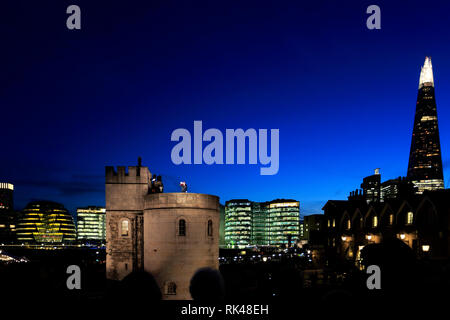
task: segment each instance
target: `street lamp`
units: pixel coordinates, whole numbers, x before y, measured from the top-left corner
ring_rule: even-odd
[[[343,236],[341,237],[342,241],[346,241],[347,239],[347,237],[345,236]]]
[[[424,252],[428,252],[430,248],[430,246],[428,245],[422,245],[422,251]]]
[[[400,234],[400,237],[403,241],[405,238],[405,234],[401,233],[403,234]]]

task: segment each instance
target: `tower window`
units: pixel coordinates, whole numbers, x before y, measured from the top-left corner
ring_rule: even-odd
[[[389,225],[393,225],[394,217],[393,213],[392,215],[391,213],[389,216]]]
[[[347,230],[350,230],[351,228],[351,221],[349,220],[347,220]]]
[[[124,236],[128,236],[129,234],[129,221],[127,220],[122,220],[121,225],[121,235]]]
[[[176,295],[176,291],[177,287],[175,283],[173,282],[170,282],[166,283],[166,286],[165,291],[166,295]]]
[[[212,220],[208,220],[207,231],[208,236],[211,236],[209,237],[213,236],[213,225]]]
[[[179,236],[186,236],[186,221],[184,219],[180,219],[182,220],[179,220],[178,233]]]

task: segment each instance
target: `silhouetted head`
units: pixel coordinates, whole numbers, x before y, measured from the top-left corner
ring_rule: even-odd
[[[202,302],[217,303],[223,301],[225,293],[224,281],[219,271],[211,268],[200,268],[194,275],[191,280],[190,285],[190,292],[193,299],[198,302]]]
[[[133,301],[137,301],[148,302],[157,301],[161,300],[161,293],[159,288],[154,278],[150,273],[143,271],[135,271],[126,276],[121,282],[120,290],[121,292],[121,296],[127,300]]]

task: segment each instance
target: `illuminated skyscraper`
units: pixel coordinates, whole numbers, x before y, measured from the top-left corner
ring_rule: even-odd
[[[294,244],[296,240],[300,238],[300,205],[298,201],[294,200],[277,199],[272,201],[268,204],[269,218],[269,245],[283,245]]]
[[[381,176],[378,167],[375,171],[373,175],[363,178],[363,182],[361,185],[362,190],[363,188],[363,192],[364,198],[365,198],[367,203],[376,202],[380,201],[380,194]]]
[[[0,244],[5,243],[13,243],[15,240],[16,214],[13,210],[13,194],[14,186],[9,183],[0,182]]]
[[[17,241],[35,244],[49,245],[58,244],[69,242],[72,242],[76,240],[76,234],[74,222],[72,217],[66,208],[61,204],[49,201],[34,201],[29,203],[23,211],[16,228],[17,236]]]
[[[14,185],[10,183],[0,182],[0,211],[3,210],[13,210],[13,197]]]
[[[105,216],[106,209],[101,207],[90,206],[83,208],[77,208],[77,239],[84,242],[91,243],[104,243],[106,239],[106,214]]]
[[[427,56],[421,70],[419,84],[411,146],[408,167],[407,178],[415,184],[418,189],[418,193],[423,193],[424,190],[444,189],[444,185],[440,143],[438,125],[433,74],[431,59]]]
[[[237,246],[243,247],[248,246],[251,242],[252,214],[252,205],[251,201],[244,199],[237,199],[235,200],[231,200],[226,202],[225,207],[225,241],[227,245],[235,247]]]

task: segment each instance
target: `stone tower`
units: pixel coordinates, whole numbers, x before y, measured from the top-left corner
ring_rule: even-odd
[[[189,193],[162,193],[152,194],[148,193],[151,175],[147,167],[128,167],[128,173],[124,167],[119,167],[116,173],[113,167],[106,167],[106,200],[107,256],[106,271],[108,279],[120,280],[134,270],[145,270],[153,274],[161,290],[164,299],[190,299],[189,282],[196,270],[203,267],[218,268],[219,241],[219,198],[212,195]]]
[[[107,255],[106,264],[107,279],[120,280],[134,270],[142,270],[143,266],[143,220],[144,198],[148,193],[151,178],[151,174],[147,167],[128,167],[128,171],[123,167],[119,166],[116,173],[114,167],[105,167],[105,174],[106,219],[106,251]]]

